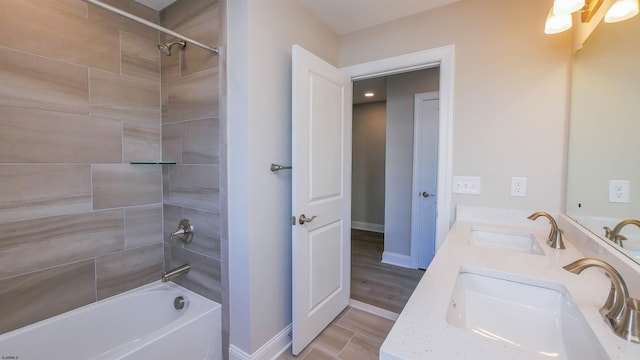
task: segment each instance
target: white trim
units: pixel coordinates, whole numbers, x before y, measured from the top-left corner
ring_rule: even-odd
[[[390,320],[395,322],[399,316],[399,314],[379,307],[362,302],[354,299],[349,299],[349,305],[353,308],[364,311],[371,314]]]
[[[355,80],[384,76],[392,74],[440,66],[440,90],[439,137],[437,208],[436,241],[436,251],[442,245],[451,225],[450,221],[451,213],[452,161],[453,116],[454,77],[455,55],[455,45],[440,47],[369,62],[341,68]]]
[[[388,251],[384,251],[382,255],[382,263],[403,267],[408,268],[412,268],[411,257],[406,255],[394,253]]]
[[[248,354],[241,349],[238,348],[233,345],[230,345],[229,350],[229,360],[268,360],[275,359],[290,348],[291,344],[291,338],[290,336],[292,328],[291,323],[282,330],[252,354]]]
[[[422,190],[420,165],[422,162],[422,144],[424,140],[422,138],[424,119],[417,116],[422,113],[418,111],[421,101],[434,100],[439,100],[439,91],[433,92],[419,93],[414,95],[414,133],[413,142],[412,189],[411,212],[411,225],[410,246],[411,268],[427,268],[426,260],[421,263],[419,258],[420,236],[420,207],[423,198],[416,196]],[[436,180],[436,192],[439,185]],[[438,200],[436,196],[436,206]],[[433,239],[435,243],[435,233]],[[436,168],[436,177],[438,170]]]
[[[351,224],[351,228],[353,229],[362,230],[380,233],[384,233],[384,225],[382,224],[369,223],[365,222],[355,221],[352,220]]]

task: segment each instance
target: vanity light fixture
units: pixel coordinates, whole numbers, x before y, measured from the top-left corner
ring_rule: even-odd
[[[585,6],[585,0],[555,0],[553,6],[553,13],[559,15],[563,15],[570,14],[581,9]]]
[[[375,95],[374,92],[368,91],[369,92],[365,92],[364,95],[366,97],[373,97]]]
[[[617,0],[606,13],[604,20],[607,23],[612,23],[626,20],[634,16],[636,16],[639,12],[639,7],[638,0]]]
[[[572,15],[569,13],[560,14],[556,14],[552,7],[549,11],[545,25],[545,30],[544,30],[546,34],[556,34],[567,30],[572,27]]]

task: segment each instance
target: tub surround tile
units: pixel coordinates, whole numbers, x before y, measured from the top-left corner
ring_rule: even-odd
[[[124,123],[122,135],[124,157],[123,162],[142,161],[157,161],[161,159],[167,160],[161,156],[161,125],[147,125]]]
[[[174,245],[169,248],[169,254],[171,261],[165,263],[165,271],[188,263],[192,267],[189,273],[181,277],[173,279],[174,282],[214,301],[220,302],[222,297],[221,278],[221,266],[219,261],[201,254],[187,250],[181,247],[174,242]],[[165,249],[169,246],[165,244]]]
[[[129,33],[125,32],[121,32],[121,74],[128,75],[159,83],[160,81],[160,53],[157,47],[157,40],[152,40]]]
[[[94,164],[92,168],[93,204],[93,210],[101,209],[154,204],[162,203],[162,195],[161,170],[160,166],[153,166],[121,164]]]
[[[125,249],[132,249],[148,245],[157,244],[161,243],[163,239],[163,220],[162,215],[163,209],[162,204],[155,204],[153,205],[127,208],[124,210],[125,214],[124,222],[125,236]]]
[[[182,164],[219,164],[219,118],[208,118],[206,119],[196,120],[167,124],[163,125],[163,153],[167,158],[176,159],[180,159]]]
[[[54,7],[58,9],[62,10],[74,15],[84,18],[88,18],[88,4],[82,1],[72,0],[41,0],[39,1],[49,7]]]
[[[0,181],[3,185],[0,189],[0,223],[26,219],[84,212],[91,210],[91,171],[89,165],[0,165]]]
[[[213,258],[220,261],[220,215],[218,214],[193,209],[183,208],[183,217],[191,220],[195,228],[193,241],[189,244],[185,244],[184,248]]]
[[[158,31],[149,27],[127,19],[123,17],[93,5],[88,5],[88,18],[94,23],[110,27],[116,29],[120,29],[152,40],[157,41]],[[112,0],[103,0],[103,2],[142,18],[157,24],[159,19],[159,14],[154,10],[138,3],[132,1]]]
[[[38,0],[2,0],[2,11],[0,11],[0,32],[3,36],[0,40],[0,46],[11,48],[68,62],[112,72],[120,72],[120,52],[113,50],[119,48],[119,34],[116,28],[109,26],[74,15],[57,7],[45,6]]]
[[[124,249],[124,211],[120,209],[113,210],[20,221],[3,225],[3,235],[0,241],[0,278],[16,275],[86,259]]]
[[[168,176],[164,176],[164,203],[170,205],[199,209],[215,213],[219,213],[219,191],[218,187],[219,175],[219,167],[215,165],[174,165],[167,168]]]
[[[169,83],[167,111],[162,113],[163,123],[167,123],[188,120],[209,118],[218,116],[219,109],[218,104],[218,68],[208,70],[184,77]]]
[[[95,301],[95,262],[94,259],[60,266],[9,278],[0,280],[0,320],[0,334],[62,313]]]
[[[120,75],[98,70],[90,69],[90,90],[91,94],[90,101],[92,115],[123,120],[130,123],[149,125],[158,124],[160,117],[160,90],[156,82],[124,75]]]
[[[161,21],[164,25],[212,47],[219,47],[219,41],[219,4],[217,1],[198,2],[188,10],[179,4],[174,7],[170,6],[161,12]],[[181,76],[185,76],[218,66],[218,56],[207,50],[192,46],[188,46],[185,50],[180,58],[180,70]]]
[[[96,270],[97,296],[98,300],[129,290],[154,281],[159,280],[163,272],[163,248],[162,244],[155,244],[135,249],[128,250],[107,255],[96,259]]]
[[[120,121],[83,115],[0,106],[0,163],[120,163],[122,159],[122,126]]]
[[[4,85],[0,88],[0,105],[24,107],[55,111],[83,114],[89,114],[88,83],[88,71],[86,67],[76,65],[6,48],[0,47],[0,77]]]

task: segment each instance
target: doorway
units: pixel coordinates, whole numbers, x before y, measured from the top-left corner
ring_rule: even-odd
[[[418,263],[412,259],[417,258],[415,244],[412,244],[412,234],[415,230],[412,223],[412,202],[430,202],[435,206],[433,199],[419,199],[413,196],[414,177],[414,131],[415,95],[421,93],[436,93],[439,89],[439,66],[425,69],[372,78],[354,82],[352,188],[352,248],[351,299],[397,313],[401,311],[423,273],[417,267]],[[432,174],[437,171],[437,153],[432,153],[430,158],[433,165]],[[431,241],[435,235],[435,212],[432,216]],[[437,125],[437,114],[432,120]],[[429,263],[421,262],[423,268]],[[437,131],[435,137],[437,149]],[[433,194],[435,189],[429,189]]]

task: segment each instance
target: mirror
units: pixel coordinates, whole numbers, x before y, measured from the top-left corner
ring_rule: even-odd
[[[619,233],[625,239],[618,237],[615,242],[605,237],[605,226],[613,230],[623,219],[640,219],[640,16],[618,23],[600,23],[581,48],[573,55],[572,68],[571,113],[570,119],[566,214],[640,264],[640,227],[633,223],[624,225]]]

